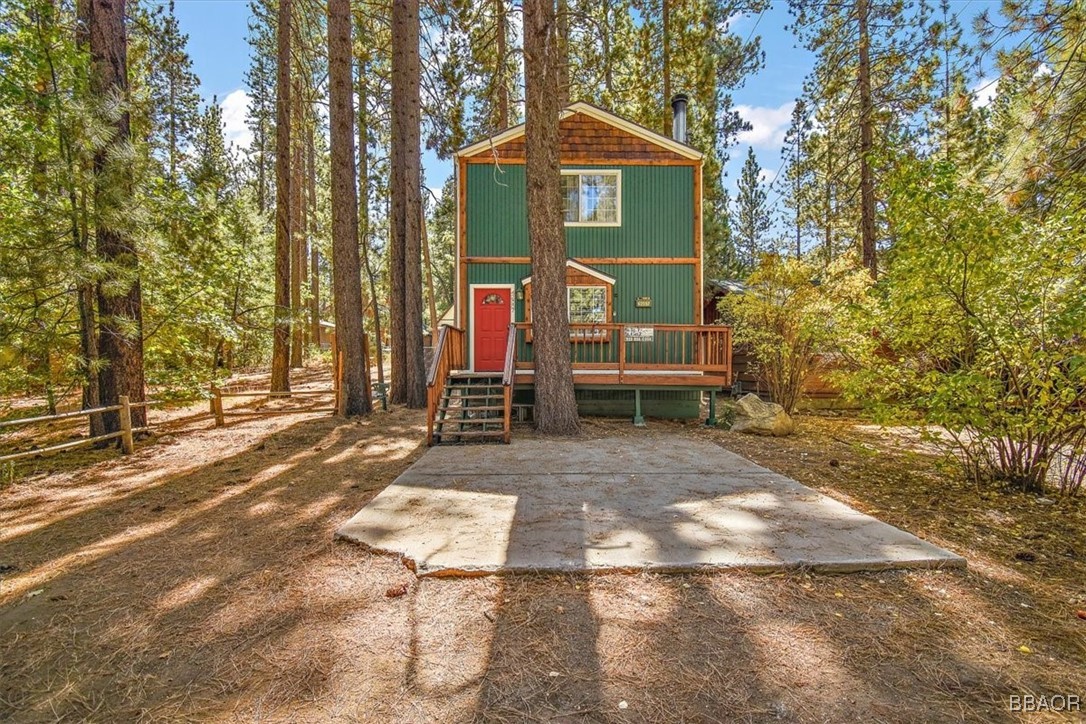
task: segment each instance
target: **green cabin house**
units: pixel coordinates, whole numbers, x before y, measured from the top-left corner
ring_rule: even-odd
[[[581,414],[631,415],[638,424],[646,416],[697,418],[703,393],[714,394],[731,383],[731,339],[728,327],[703,324],[702,154],[685,143],[686,97],[676,96],[673,139],[591,105],[577,102],[562,111],[560,123],[561,163],[567,245],[567,295],[575,389]],[[453,324],[441,329],[429,375],[429,442],[462,442],[474,439],[509,439],[511,414],[530,411],[533,400],[532,324],[532,270],[527,227],[523,124],[466,147],[455,153],[457,212],[456,286]]]

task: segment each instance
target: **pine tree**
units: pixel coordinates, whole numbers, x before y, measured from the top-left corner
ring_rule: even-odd
[[[872,277],[877,273],[877,254],[881,225],[876,186],[892,149],[909,146],[918,136],[926,108],[930,106],[935,61],[931,50],[930,7],[925,3],[909,5],[891,0],[854,0],[844,3],[829,4],[811,0],[790,0],[789,6],[796,18],[795,31],[817,58],[815,67],[808,79],[805,94],[821,126],[823,173],[832,173],[826,184],[842,207],[834,215],[847,216],[854,227],[850,232]],[[841,235],[828,224],[825,229],[828,238]]]
[[[105,272],[98,284],[99,349],[104,365],[99,374],[101,404],[116,405],[120,396],[128,396],[133,403],[145,400],[143,357],[142,298],[139,274],[139,253],[124,218],[131,211],[132,171],[125,148],[131,143],[127,98],[127,51],[124,0],[88,0],[88,32],[91,61],[90,88],[100,113],[110,124],[110,136],[94,151],[96,250]],[[120,430],[119,414],[112,412],[104,415],[104,426],[107,433]],[[140,407],[132,410],[132,422],[137,428],[146,425],[146,408]]]
[[[337,334],[335,341],[343,363],[340,384],[341,408],[347,416],[368,414],[372,411],[367,348],[363,319],[361,277],[357,233],[358,217],[354,153],[354,128],[351,26],[350,0],[328,0],[328,21],[329,92],[332,165],[332,184],[333,288]]]
[[[291,336],[290,295],[291,237],[292,226],[291,201],[292,181],[291,166],[291,86],[290,77],[292,53],[292,0],[279,0],[276,31],[277,43],[276,97],[276,150],[275,167],[276,171],[275,280],[275,311],[272,360],[271,387],[272,392],[288,392],[290,388],[290,342]]]
[[[758,255],[766,249],[765,233],[771,228],[772,223],[767,204],[767,194],[761,177],[761,170],[752,147],[748,147],[748,153],[738,183],[738,192],[735,202],[734,227],[738,242],[743,247],[745,267],[749,271],[758,265]]]
[[[523,7],[524,29],[524,61],[526,84],[526,166],[528,233],[532,261],[533,301],[532,309],[535,406],[536,427],[541,433],[562,435],[577,433],[579,426],[570,355],[568,311],[566,305],[566,243],[561,209],[559,167],[559,66],[555,0],[526,0]]]
[[[274,13],[265,0],[251,0],[249,5],[251,14],[249,24],[250,66],[246,73],[245,80],[251,100],[247,123],[253,134],[253,142],[250,151],[258,208],[262,214],[270,207],[274,191],[275,165],[275,125],[276,51]]]
[[[421,254],[420,67],[419,49],[420,23],[418,0],[394,0],[392,7],[392,59],[391,220],[389,260],[391,295],[392,387],[391,401],[422,409],[426,403],[426,385],[422,341],[423,320]]]

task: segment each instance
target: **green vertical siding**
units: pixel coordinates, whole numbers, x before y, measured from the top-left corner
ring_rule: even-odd
[[[615,264],[594,266],[598,270],[615,278],[613,308],[613,321],[617,323],[638,324],[691,324],[696,322],[694,303],[694,265],[639,265]],[[648,308],[637,308],[635,304],[637,297],[650,297],[653,305]]]
[[[467,164],[467,207],[466,211],[467,249],[468,256],[529,256],[524,166],[520,164],[510,164],[499,167],[489,164]]]
[[[689,166],[629,166],[610,165],[595,167],[621,170],[621,227],[566,227],[568,254],[573,257],[694,257],[694,168]],[[499,168],[489,164],[467,164],[467,240],[469,256],[529,256],[524,165],[506,165]],[[565,167],[571,169],[588,169],[594,167],[578,165]]]

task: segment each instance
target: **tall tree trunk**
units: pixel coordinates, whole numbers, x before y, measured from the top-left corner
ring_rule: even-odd
[[[368,414],[372,411],[372,405],[362,303],[361,276],[358,245],[357,197],[354,158],[354,124],[351,58],[352,54],[350,0],[328,0],[328,33],[330,132],[332,176],[331,198],[332,206],[332,241],[333,295],[336,329],[336,344],[342,360],[341,395],[345,398],[343,408],[348,416]]]
[[[127,395],[132,402],[145,400],[143,357],[142,303],[137,250],[131,235],[124,227],[132,203],[133,187],[132,171],[125,150],[130,140],[130,119],[127,107],[127,42],[125,28],[125,0],[90,0],[88,8],[88,31],[91,62],[90,91],[100,107],[107,109],[110,137],[96,149],[93,163],[96,236],[96,252],[104,271],[97,287],[100,355],[104,365],[99,374],[100,403],[115,406],[120,395]],[[120,430],[120,415],[114,412],[103,415],[104,428],[108,433]],[[132,410],[133,424],[138,427],[146,425],[146,409],[139,407]],[[116,111],[119,100],[122,110]]]
[[[359,240],[370,291],[370,307],[372,311],[378,384],[383,392],[387,394],[385,385],[383,341],[380,308],[378,301],[377,276],[372,260],[369,241],[370,235],[368,154],[368,96],[364,64],[360,61],[357,66],[358,107],[359,119],[358,127],[359,173]],[[382,399],[387,402],[387,397]]]
[[[426,404],[426,385],[422,339],[423,318],[420,223],[421,211],[420,114],[420,64],[419,55],[420,25],[418,0],[394,0],[392,11],[392,57],[391,216],[392,232],[390,261],[393,375],[392,401],[421,409]]]
[[[567,258],[560,187],[560,168],[558,74],[560,59],[556,57],[555,0],[525,0],[523,6],[525,83],[526,87],[526,167],[528,226],[532,268],[533,296],[532,311],[536,428],[545,434],[573,434],[579,430],[571,363],[565,275]]]
[[[291,330],[290,307],[291,213],[291,118],[291,97],[290,78],[292,27],[292,0],[279,0],[277,19],[276,135],[276,217],[274,294],[275,304],[271,383],[271,391],[286,392],[290,390],[290,346]]]
[[[860,106],[860,173],[861,195],[861,240],[863,264],[869,271],[873,279],[877,277],[877,263],[875,245],[875,201],[874,184],[871,155],[873,151],[873,112],[871,78],[869,19],[869,0],[858,0],[857,11],[859,30],[859,58],[858,75]]]
[[[302,85],[299,74],[294,80],[292,91],[292,142],[291,230],[290,297],[292,326],[290,364],[291,368],[302,368],[305,328],[302,321],[304,315],[302,307],[302,287],[306,264],[305,241],[305,183],[306,179],[304,145],[306,120],[304,116]]]
[[[265,137],[264,122],[258,123],[257,134],[257,199],[258,209],[262,217],[267,208],[266,194],[265,163],[265,147],[266,141]]]
[[[314,124],[309,125],[307,137],[307,171],[309,235],[310,242],[309,285],[309,311],[310,333],[312,343],[319,347],[320,341],[320,292],[319,269],[319,253],[317,249],[316,241],[318,234],[316,204],[316,179],[314,130]]]
[[[570,61],[569,10],[567,0],[557,0],[556,22],[557,26],[558,52],[557,56],[558,66],[558,102],[559,108],[564,108],[570,104]]]
[[[505,0],[494,0],[494,8],[496,28],[496,44],[497,62],[495,68],[496,75],[495,82],[497,89],[497,127],[494,131],[503,130],[511,126],[510,115],[510,101],[506,71],[508,64],[508,46],[507,42],[508,34],[508,23],[506,11]]]

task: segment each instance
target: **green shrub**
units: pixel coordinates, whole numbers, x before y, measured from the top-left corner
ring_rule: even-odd
[[[889,184],[888,216],[894,241],[886,273],[868,307],[866,323],[871,332],[853,350],[861,360],[860,371],[850,376],[847,387],[852,396],[872,404],[884,421],[900,423],[911,420],[943,428],[934,438],[950,445],[974,480],[1000,483],[1038,493],[1054,482],[1064,493],[1075,494],[1086,475],[1086,430],[1082,424],[1086,399],[1086,271],[1086,225],[1081,215],[1031,222],[1013,215],[979,189],[962,184],[954,168],[943,163],[915,162],[904,164]]]
[[[754,371],[765,383],[773,400],[791,414],[801,398],[805,384],[829,353],[833,352],[846,337],[850,326],[839,323],[842,314],[861,300],[867,285],[866,273],[858,270],[853,257],[842,257],[826,268],[806,260],[766,255],[749,278],[745,293],[728,295],[721,301],[721,311],[725,320],[733,326],[735,344],[747,347],[754,360]]]

